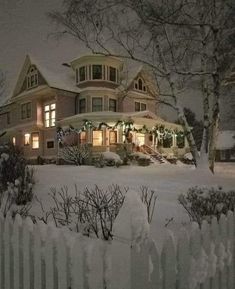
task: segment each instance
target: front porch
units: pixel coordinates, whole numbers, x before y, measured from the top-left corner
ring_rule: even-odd
[[[85,116],[88,117],[86,113],[81,120],[81,115],[78,115],[59,122],[64,133],[63,140],[66,145],[89,144],[91,150],[92,156],[96,156],[103,152],[108,151],[119,153],[121,149],[129,150],[127,152],[140,151],[146,154],[150,154],[149,150],[155,151],[155,152],[164,156],[171,155],[177,157],[182,157],[188,150],[187,142],[182,132],[182,127],[175,124],[166,122],[154,115],[148,116],[149,112],[145,112],[145,115],[129,114],[112,113],[108,112],[108,114],[89,114],[89,120],[84,120]]]

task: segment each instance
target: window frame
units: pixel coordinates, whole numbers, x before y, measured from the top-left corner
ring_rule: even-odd
[[[101,97],[92,97],[91,100],[91,111],[93,112],[97,112],[105,110],[104,109],[104,99],[101,95]],[[96,110],[92,109],[94,108],[93,104],[93,100],[95,99],[101,99],[101,110]]]
[[[23,102],[25,103],[21,103],[21,120],[31,119],[32,115],[32,102]]]
[[[92,64],[91,68],[92,66],[92,70],[91,77],[92,75],[92,80],[103,80],[104,79],[103,72],[103,65],[101,64]],[[95,71],[94,73],[94,68],[95,66],[100,67],[101,67],[101,73],[100,76],[102,77],[95,78],[94,75]],[[98,73],[97,71],[96,73]]]
[[[36,67],[32,66],[31,66],[28,73],[27,74],[26,80],[27,84],[27,88],[28,90],[38,86],[38,79],[39,79],[38,75],[38,71]]]
[[[28,146],[26,147],[30,146],[31,138],[31,137],[30,133],[24,133],[24,146]],[[26,137],[27,135],[27,140],[29,141],[26,141]]]
[[[117,83],[117,68],[113,67],[114,66],[109,66],[109,78],[108,79],[109,81]],[[115,80],[111,79],[112,74],[111,71],[112,69],[115,73],[114,75],[114,79]]]
[[[78,106],[78,109],[79,113],[86,113],[87,103],[86,98],[81,98],[80,100],[79,98],[78,104],[79,102]],[[79,104],[83,101],[84,101],[84,111],[81,111],[81,107],[83,107]]]
[[[55,140],[53,139],[47,139],[46,142],[46,148],[49,149],[54,149],[55,147]],[[53,143],[53,147],[48,147],[48,143]]]
[[[104,145],[104,141],[103,130],[93,130],[92,133],[92,145],[95,146],[103,146]],[[101,144],[94,144],[94,138],[94,133],[99,133],[97,132],[101,133]],[[98,137],[95,138],[96,139],[98,139]]]
[[[40,136],[39,132],[32,132],[31,135],[31,146],[32,150],[36,150],[40,148]],[[36,147],[34,147],[34,144],[35,140],[33,139],[35,135],[38,137],[37,144],[38,142],[38,146]]]
[[[110,130],[109,133],[109,145],[113,145],[117,144],[118,140],[117,130]],[[111,142],[110,139],[111,141],[111,136],[110,138],[111,133],[114,133],[115,135],[115,142]]]
[[[55,127],[56,117],[56,102],[52,102],[48,103],[44,103],[44,127],[47,128],[51,128]],[[53,117],[52,118],[52,113],[55,112],[55,116]],[[51,108],[52,105],[55,105],[55,108]],[[46,107],[49,106],[49,110],[46,110]],[[49,118],[47,119],[46,115],[49,114]],[[49,125],[47,125],[47,121],[49,121]]]
[[[146,111],[147,109],[147,103],[138,101],[135,101],[135,112],[137,112]],[[139,109],[139,110],[136,109],[137,105],[138,103]],[[145,109],[142,109],[143,104],[145,107]]]
[[[108,100],[109,104],[108,102],[109,111],[116,112],[117,112],[117,99],[113,98],[109,98],[109,102]],[[113,101],[115,102],[115,110],[111,110],[110,107],[111,107],[110,102]]]

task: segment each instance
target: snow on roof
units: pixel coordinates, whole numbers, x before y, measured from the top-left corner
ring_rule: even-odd
[[[137,125],[141,125],[145,124],[146,126],[150,128],[157,124],[166,126],[166,127],[174,129],[182,129],[182,126],[180,125],[165,121],[153,113],[147,110],[146,111],[136,112],[128,112],[124,113],[120,112],[104,111],[96,112],[84,113],[71,116],[63,119],[57,122],[60,125],[68,125],[83,121],[85,119],[102,122],[103,121],[112,121],[123,120],[132,119]]]
[[[229,149],[235,146],[235,131],[229,130],[225,130],[227,131],[220,131],[218,134],[217,139],[216,148],[222,150]]]
[[[69,68],[61,65],[56,68],[56,71],[54,71],[50,68],[49,70],[45,65],[42,65],[42,61],[37,61],[34,57],[30,56],[31,64],[34,64],[45,79],[49,86],[55,88],[57,88],[68,91],[78,92],[81,90],[76,86],[75,81],[75,79],[73,71]]]

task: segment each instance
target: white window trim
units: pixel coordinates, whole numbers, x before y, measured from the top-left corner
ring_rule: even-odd
[[[30,145],[32,150],[36,150],[40,149],[40,132],[38,131],[34,131],[30,133]],[[38,148],[33,148],[33,134],[37,134],[38,136]]]
[[[118,103],[117,98],[113,97],[108,97],[108,111],[110,111],[109,100],[111,99],[116,101],[116,111],[114,112],[117,112],[118,108],[117,110],[118,106]]]
[[[31,72],[31,71],[27,74],[26,81],[27,82],[26,85],[28,90],[30,89],[38,86],[38,77],[39,79],[38,74],[39,76],[37,68],[35,66],[35,70]],[[29,80],[32,76],[36,77],[36,79],[35,84],[31,86],[31,84],[29,87]]]
[[[145,102],[140,101],[136,100],[134,100],[134,110],[135,108],[135,103],[140,103],[140,110],[138,111],[135,110],[135,112],[140,112],[145,110],[141,110],[141,104],[145,104],[146,106],[146,111],[147,109],[147,103]]]
[[[119,78],[118,80],[119,70],[117,67],[109,65],[106,65],[98,63],[92,63],[90,64],[82,65],[77,67],[75,70],[75,83],[77,84],[84,83],[90,81],[95,81],[99,82],[103,81],[115,84],[118,84]],[[102,78],[100,79],[93,79],[93,65],[101,65],[102,67]],[[115,68],[116,70],[116,77],[115,81],[111,81],[109,78],[110,74],[110,67]],[[79,71],[81,67],[85,67],[85,80],[80,81],[80,75]],[[78,77],[76,77],[76,72],[78,75]],[[91,75],[91,79],[90,77]]]
[[[21,121],[30,120],[32,119],[32,101],[23,101],[25,102],[20,103],[20,119]],[[25,117],[27,118],[22,118],[22,105],[28,104],[26,103],[30,103],[31,115],[29,118]]]
[[[93,111],[93,107],[92,104],[93,100],[92,102],[93,98],[102,98],[102,110],[100,111],[104,111],[104,96],[92,96],[91,99],[91,107],[90,105],[91,109],[91,112],[96,112],[98,111]]]
[[[43,125],[45,129],[49,129],[57,127],[55,126],[57,125],[52,126],[50,124],[48,128],[46,125],[46,121],[45,116],[46,113],[45,110],[45,106],[53,104],[55,104],[55,120],[56,122],[57,110],[57,103],[54,99],[54,101],[50,101],[50,102],[43,103]],[[49,110],[50,112],[52,111],[50,110]]]

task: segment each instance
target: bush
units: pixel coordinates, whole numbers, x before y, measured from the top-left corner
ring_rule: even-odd
[[[51,189],[51,196],[54,203],[51,207],[50,212],[45,212],[42,203],[38,199],[44,216],[38,218],[46,223],[52,219],[57,227],[66,226],[71,230],[82,233],[83,235],[100,238],[107,240],[112,239],[113,224],[123,204],[126,192],[129,189],[125,188],[121,189],[118,185],[109,186],[107,190],[103,190],[96,185],[92,189],[86,188],[83,192],[78,191],[77,186],[75,186],[75,194],[69,192],[67,187],[63,187],[57,191],[56,187]]]
[[[24,205],[32,200],[33,194],[33,185],[34,181],[33,179],[34,173],[33,169],[29,168],[25,159],[22,153],[18,148],[13,145],[9,144],[10,145],[1,146],[0,149],[0,195],[9,190],[9,186],[13,189],[10,191],[14,192],[14,198],[13,196],[14,202],[18,205]]]
[[[123,163],[119,155],[115,153],[106,151],[108,152],[105,152],[101,153],[99,157],[94,161],[96,167],[103,168],[105,166],[114,166],[119,167]]]
[[[65,162],[73,164],[77,166],[83,165],[88,159],[90,154],[91,154],[88,144],[86,144],[70,145],[64,144],[60,150],[59,153],[59,157],[65,161]]]
[[[188,214],[191,221],[197,222],[201,226],[203,220],[210,222],[214,216],[219,220],[221,214],[227,214],[229,210],[234,211],[235,205],[235,191],[229,191],[227,192],[223,191],[221,187],[217,188],[207,188],[191,187],[185,195],[181,194],[178,199],[179,203],[184,207]]]
[[[149,166],[151,162],[150,156],[140,152],[134,152],[136,153],[132,153],[131,156],[132,160],[136,162],[138,162],[136,163],[140,166]]]

